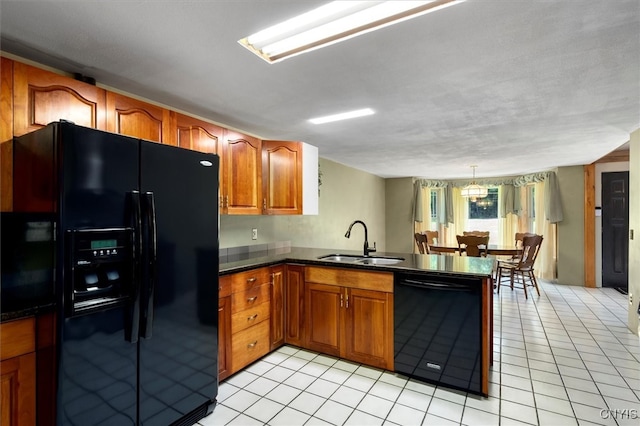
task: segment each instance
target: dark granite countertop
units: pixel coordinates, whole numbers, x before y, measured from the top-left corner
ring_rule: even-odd
[[[360,256],[363,252],[345,250],[287,247],[267,250],[220,257],[220,275],[224,275],[277,264],[285,262],[302,264],[349,268],[354,269],[394,272],[415,272],[439,275],[458,275],[485,278],[491,276],[494,263],[494,259],[486,258],[477,258],[454,255],[427,255],[389,252],[372,254],[372,256],[391,257],[400,257],[405,259],[401,262],[391,265],[372,265],[323,260],[319,257],[333,254],[352,255]],[[56,306],[52,303],[17,307],[0,313],[0,322],[23,318],[51,311]]]
[[[4,309],[0,314],[0,323],[29,317],[51,312],[54,310],[56,304],[50,303],[46,304],[38,304],[30,306],[18,307],[13,307],[5,312]]]
[[[354,255],[361,255],[363,252],[344,250],[286,247],[266,251],[245,253],[237,255],[230,255],[220,258],[220,274],[223,275],[265,266],[269,266],[283,262],[371,270],[375,270],[391,272],[415,272],[442,275],[455,275],[472,276],[482,278],[491,277],[495,259],[489,258],[478,258],[455,255],[426,255],[407,253],[398,253],[388,252],[371,254],[371,256],[394,257],[405,258],[401,262],[390,265],[376,265],[358,264],[323,260],[319,257],[333,254]]]

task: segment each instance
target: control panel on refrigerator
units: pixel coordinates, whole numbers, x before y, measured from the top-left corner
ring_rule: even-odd
[[[110,305],[117,306],[126,303],[131,294],[134,284],[135,260],[133,246],[133,230],[129,228],[110,228],[108,229],[90,229],[72,230],[68,232],[68,268],[67,281],[69,285],[65,286],[65,300],[67,312],[71,315],[88,313],[96,309],[104,309]]]

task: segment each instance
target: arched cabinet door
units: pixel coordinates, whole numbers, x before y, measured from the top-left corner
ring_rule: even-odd
[[[261,144],[260,139],[226,129],[223,147],[223,162],[224,166],[223,181],[221,188],[221,213],[228,214],[261,214],[263,208],[261,195],[262,189]]]
[[[177,125],[176,136],[177,146],[184,148],[207,153],[217,154],[221,154],[221,146],[223,141],[224,131],[222,127],[216,125],[184,114],[176,113],[176,121]]]
[[[263,214],[302,214],[302,150],[299,142],[283,141],[262,141],[262,152]]]
[[[173,118],[170,110],[135,99],[131,98],[112,92],[108,92],[106,97],[107,103],[107,130],[116,133],[160,143],[172,145],[176,145]]]
[[[106,91],[95,86],[64,76],[14,61],[14,136],[19,136],[43,127],[51,122],[63,119],[71,121],[78,125],[104,130],[106,129],[105,112],[105,103]]]

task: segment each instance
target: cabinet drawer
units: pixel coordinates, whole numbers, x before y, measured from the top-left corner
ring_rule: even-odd
[[[232,367],[235,372],[268,353],[270,345],[269,326],[269,321],[262,321],[262,322],[232,335]]]
[[[35,351],[36,340],[35,339],[35,317],[10,321],[0,324],[0,360],[4,360]]]
[[[227,275],[225,276],[220,276],[219,279],[219,298],[224,298],[222,297],[230,296],[232,291],[232,281],[231,276]]]
[[[232,293],[232,313],[234,314],[266,302],[270,301],[270,284],[267,284],[251,288],[241,292]]]
[[[393,292],[393,273],[387,272],[376,272],[356,270],[352,270],[340,268],[316,267],[305,267],[305,281],[323,284],[334,285],[339,285],[345,287],[387,292]]]
[[[270,303],[262,303],[256,306],[236,313],[232,315],[232,333],[236,333],[255,325],[269,318],[270,316]]]
[[[271,280],[270,272],[269,268],[259,268],[252,270],[238,273],[230,275],[229,276],[231,280],[232,289],[232,293],[245,291],[250,289],[270,282]]]

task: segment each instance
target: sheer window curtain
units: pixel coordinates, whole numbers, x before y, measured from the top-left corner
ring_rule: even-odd
[[[427,230],[431,230],[431,193],[430,195],[431,188],[425,187],[418,187],[417,191],[420,191],[421,195],[417,200],[420,204],[422,214],[421,221],[414,220],[414,232],[421,233]],[[414,240],[414,253],[420,253]]]
[[[546,211],[545,202],[549,200],[549,195],[545,193],[549,190],[545,181],[535,183],[535,233],[543,236],[543,240],[536,262],[535,268],[537,277],[550,281],[556,279],[556,224],[551,222],[547,217],[545,211]]]
[[[499,202],[498,221],[500,232],[500,237],[499,244],[503,246],[513,246],[515,243],[515,233],[519,232],[520,226],[519,219],[517,215],[516,204],[514,201],[515,197],[519,197],[519,189],[512,186],[500,185],[498,188],[498,198]]]
[[[462,187],[453,187],[451,190],[453,206],[453,223],[449,223],[440,234],[443,236],[444,240],[443,239],[444,244],[453,246],[457,245],[457,235],[461,235],[467,226],[467,219],[469,215],[468,199],[461,195]]]

